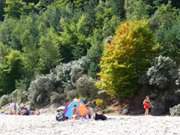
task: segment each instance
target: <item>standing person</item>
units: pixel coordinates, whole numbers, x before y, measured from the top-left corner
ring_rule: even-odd
[[[146,96],[143,102],[144,109],[145,111],[145,115],[148,115],[149,114],[149,110],[150,110],[152,106],[151,103],[149,96]]]

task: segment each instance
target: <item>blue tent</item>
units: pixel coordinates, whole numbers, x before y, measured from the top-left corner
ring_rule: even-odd
[[[67,110],[65,114],[66,118],[67,116],[69,120],[70,119],[74,116],[73,115],[74,106],[78,107],[79,106],[79,102],[77,101],[73,101],[68,105]]]

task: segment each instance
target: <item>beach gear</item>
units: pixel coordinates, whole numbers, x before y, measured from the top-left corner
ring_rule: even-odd
[[[66,106],[61,106],[57,108],[57,111],[62,111],[60,110],[64,111],[65,107]]]
[[[95,116],[95,118],[93,119],[98,120],[107,120],[107,118],[104,114],[100,114],[96,113]]]
[[[74,109],[74,108],[79,106],[79,101],[77,100],[73,100],[67,107],[67,109],[65,113],[65,117],[68,117],[66,118],[71,119],[73,117]]]
[[[89,111],[85,104],[81,103],[80,104],[78,108],[79,115],[80,117],[84,117],[88,115],[89,113]]]
[[[58,112],[56,116],[56,120],[58,121],[62,121],[66,120],[66,119],[64,115],[64,111],[62,110],[58,110]]]
[[[66,113],[68,108],[69,102],[66,102],[64,112],[65,115]]]

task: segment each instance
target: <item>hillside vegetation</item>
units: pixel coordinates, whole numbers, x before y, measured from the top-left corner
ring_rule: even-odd
[[[180,103],[180,71],[179,67],[180,63],[180,0],[79,0],[1,0],[0,3],[0,94],[0,106],[4,105],[10,102],[30,102],[31,106],[42,107],[51,104],[63,104],[67,99],[71,100],[75,97],[79,97],[91,100],[97,100],[102,107],[111,104],[112,99],[120,101],[128,100],[129,105],[135,100],[140,107],[145,95],[150,95],[154,107],[151,113],[158,114],[164,114],[169,112],[169,108]]]

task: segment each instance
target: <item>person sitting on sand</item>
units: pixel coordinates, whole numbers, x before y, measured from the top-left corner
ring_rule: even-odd
[[[78,113],[80,118],[83,118],[88,119],[90,114],[88,107],[83,103],[81,101],[80,104],[78,108]]]
[[[20,107],[20,115],[30,115],[30,110],[23,104],[21,104]]]
[[[144,109],[145,111],[145,115],[148,115],[149,113],[149,111],[152,107],[149,96],[146,96],[143,102]]]
[[[9,104],[9,114],[14,115],[17,113],[18,105],[14,102],[13,102]]]

